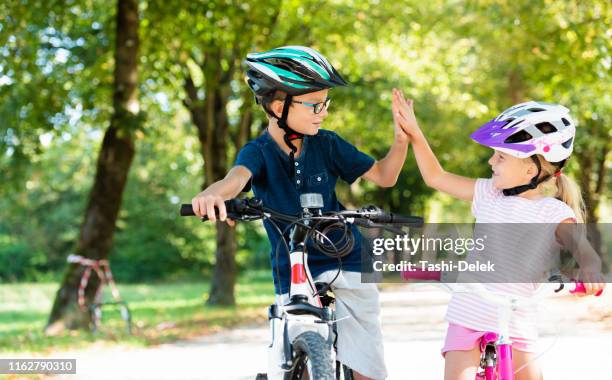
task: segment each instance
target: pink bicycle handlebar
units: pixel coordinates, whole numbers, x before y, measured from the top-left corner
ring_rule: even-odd
[[[412,280],[435,281],[440,281],[442,277],[442,271],[427,271],[420,269],[414,268],[414,269],[401,272],[401,276],[403,280],[407,281]],[[574,284],[574,288],[569,290],[570,294],[582,293],[586,293],[586,289],[583,282],[572,279],[572,281]],[[594,295],[598,297],[603,293],[603,288]]]
[[[442,271],[428,271],[420,269],[414,268],[416,269],[401,272],[402,279],[406,281],[411,280],[441,281]]]
[[[572,281],[574,284],[574,289],[569,290],[570,294],[582,293],[586,293],[586,289],[583,282],[572,279]],[[603,288],[594,295],[598,297],[603,293]]]

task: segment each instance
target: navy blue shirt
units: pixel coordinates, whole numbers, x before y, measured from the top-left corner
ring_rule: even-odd
[[[348,183],[352,183],[372,167],[375,160],[343,139],[334,132],[320,129],[316,135],[304,137],[300,154],[295,160],[295,177],[291,179],[290,156],[274,141],[267,131],[257,138],[249,142],[240,150],[234,166],[245,166],[252,174],[251,183],[255,196],[261,199],[266,206],[285,214],[298,215],[301,211],[299,199],[301,193],[319,193],[323,196],[324,206],[323,211],[337,211],[345,209],[337,199],[335,191],[336,182],[339,178]],[[290,266],[288,254],[280,242],[278,263],[275,252],[281,234],[265,219],[264,224],[272,247],[271,260],[276,294],[288,293],[290,281]],[[327,256],[308,244],[308,264],[313,278],[326,271],[338,268],[338,260]],[[355,237],[355,245],[352,252],[342,258],[342,270],[358,272],[361,268],[360,251],[361,237],[357,227],[351,226]],[[279,223],[282,232],[286,225]],[[277,265],[280,273],[280,279],[277,278]]]

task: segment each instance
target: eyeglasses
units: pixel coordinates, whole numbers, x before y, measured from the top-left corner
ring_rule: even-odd
[[[292,100],[292,103],[296,103],[306,105],[304,106],[312,107],[313,109],[314,114],[318,114],[322,112],[323,110],[328,108],[331,101],[331,98],[327,98],[325,101],[317,103],[313,103],[300,101]]]

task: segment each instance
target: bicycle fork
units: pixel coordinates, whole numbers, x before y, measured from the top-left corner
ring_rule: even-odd
[[[297,336],[307,331],[312,331],[316,332],[328,341],[328,345],[331,351],[333,340],[330,323],[333,319],[333,312],[327,307],[323,307],[314,287],[314,282],[309,271],[307,261],[308,255],[305,251],[306,230],[300,226],[296,226],[291,232],[290,254],[291,280],[288,300],[282,295],[278,297],[277,303],[270,306],[268,314],[271,334],[271,343],[269,347],[268,364],[268,379],[282,379],[285,372],[293,368],[293,350],[292,343]]]
[[[499,305],[499,311],[498,328],[499,334],[491,333],[485,334],[482,338],[481,349],[484,349],[484,356],[481,362],[481,366],[485,372],[477,374],[476,380],[514,380],[514,373],[512,351],[512,342],[509,336],[509,322],[511,311]]]

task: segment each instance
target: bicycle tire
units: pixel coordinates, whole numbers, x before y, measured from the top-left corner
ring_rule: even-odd
[[[320,334],[311,331],[307,331],[297,336],[293,343],[294,355],[294,365],[291,371],[287,372],[284,376],[285,380],[300,380],[304,378],[304,374],[308,372],[310,380],[334,380],[334,371],[332,362],[330,349],[327,343]]]
[[[354,380],[353,373],[352,369],[351,369],[347,366],[337,361],[336,364],[336,380]]]

